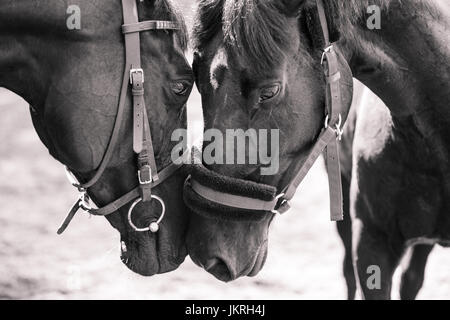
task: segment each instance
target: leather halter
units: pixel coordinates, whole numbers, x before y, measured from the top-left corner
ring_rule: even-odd
[[[125,40],[126,61],[117,114],[112,134],[104,156],[94,176],[87,183],[79,183],[67,167],[66,169],[69,180],[80,191],[80,197],[75,203],[57,233],[62,235],[77,212],[81,209],[94,216],[105,216],[113,213],[133,201],[128,213],[128,220],[130,225],[135,231],[142,232],[146,231],[157,232],[159,228],[159,224],[164,216],[165,210],[165,205],[162,199],[152,194],[151,190],[163,182],[177,171],[182,165],[173,163],[158,172],[154,155],[150,127],[144,99],[144,72],[141,66],[140,41],[140,32],[151,30],[180,30],[179,24],[172,21],[148,21],[138,22],[137,0],[122,0],[123,20],[122,30]],[[92,208],[87,190],[98,182],[108,165],[115,150],[119,138],[120,128],[124,117],[127,94],[129,85],[131,87],[133,106],[133,150],[137,155],[138,169],[137,174],[138,186],[118,199],[103,207],[96,209]],[[151,201],[156,200],[160,203],[162,212],[158,220],[153,222],[146,228],[139,228],[134,225],[131,218],[132,211],[138,203]]]
[[[340,73],[337,55],[330,40],[329,30],[323,0],[316,0],[320,23],[325,43],[325,48],[322,55],[321,63],[323,67],[327,84],[326,93],[326,118],[324,127],[308,156],[306,160],[282,192],[275,197],[270,201],[265,201],[258,199],[221,192],[214,190],[203,185],[190,176],[191,188],[199,195],[205,199],[228,207],[256,211],[263,211],[282,214],[290,209],[290,201],[293,197],[298,187],[305,177],[319,156],[326,151],[326,158],[329,182],[330,198],[330,215],[332,221],[339,221],[343,220],[343,213],[342,190],[338,145],[342,135],[343,114],[348,111],[344,110],[341,98],[340,83]]]

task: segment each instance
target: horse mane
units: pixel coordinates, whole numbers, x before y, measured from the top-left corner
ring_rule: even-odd
[[[250,63],[255,66],[258,70],[263,70],[274,66],[284,59],[282,58],[290,47],[290,39],[285,27],[288,22],[288,17],[280,11],[279,4],[275,1],[239,0],[200,0],[196,23],[193,30],[194,40],[194,49],[199,49],[211,39],[219,32],[223,32],[226,45],[236,51],[240,58],[246,63]]]
[[[177,33],[179,35],[179,39],[180,45],[184,51],[187,50],[188,44],[189,43],[188,32],[184,17],[183,16],[175,5],[169,0],[154,0],[154,12],[152,13],[156,19],[161,20],[169,20],[177,22],[181,28]]]
[[[282,58],[290,47],[290,40],[287,32],[288,18],[286,14],[282,13],[280,0],[200,0],[193,30],[193,50],[201,50],[218,32],[223,32],[225,45],[235,50],[241,59],[258,70],[263,70],[272,67],[284,59]],[[339,30],[352,30],[351,26],[363,23],[367,16],[367,8],[371,5],[378,5],[383,12],[393,5],[411,6],[417,9],[426,10],[433,15],[437,14],[431,3],[421,0],[414,1],[409,0],[323,0],[333,15],[330,22]],[[310,10],[315,4],[315,0],[308,0],[303,9]],[[346,37],[355,36],[346,33]]]

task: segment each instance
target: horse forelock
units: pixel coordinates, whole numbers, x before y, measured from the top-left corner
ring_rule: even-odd
[[[223,28],[225,43],[234,50],[239,57],[245,61],[246,65],[256,67],[256,70],[264,70],[279,65],[283,59],[291,45],[291,39],[288,30],[288,17],[280,11],[275,2],[269,1],[247,0],[227,0],[225,3],[223,21]]]
[[[237,47],[245,56],[261,58],[263,63],[270,64],[289,42],[286,30],[287,19],[280,9],[281,1],[257,0],[200,0],[195,21],[193,32],[194,49],[201,49],[219,32],[223,30],[228,43]],[[349,25],[354,25],[367,15],[368,8],[373,5],[377,6],[384,10],[395,4],[403,5],[407,4],[411,7],[426,11],[433,15],[437,15],[439,13],[431,1],[419,0],[415,1],[395,0],[329,0],[325,2],[334,15],[328,18],[335,20],[336,26],[345,28]],[[305,6],[310,6],[314,5],[315,0],[309,0]]]
[[[287,17],[279,8],[276,1],[242,0],[201,0],[194,29],[194,48],[200,50],[216,35],[222,31],[224,36],[224,45],[236,54],[242,62],[256,71],[270,69],[280,64],[291,45],[290,36],[286,29],[289,22]]]
[[[223,8],[225,0],[200,0],[196,14],[195,22],[194,23],[192,43],[194,50],[201,50],[215,35],[219,33],[222,28]]]
[[[169,20],[177,22],[180,26],[180,30],[177,31],[178,36],[180,44],[183,50],[186,50],[188,46],[188,33],[186,24],[183,16],[175,5],[169,0],[154,0],[154,12],[152,13],[156,19],[161,20]]]

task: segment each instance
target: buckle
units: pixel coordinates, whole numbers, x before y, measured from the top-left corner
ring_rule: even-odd
[[[340,141],[342,140],[343,130],[341,127],[342,127],[342,117],[340,113],[339,115],[339,119],[337,124],[335,124],[335,128],[334,130],[336,134],[338,140]],[[329,115],[327,115],[325,121],[325,129],[327,129],[329,125]]]
[[[79,207],[83,210],[87,212],[91,211],[92,209],[92,207],[90,203],[90,198],[86,191],[82,192],[81,191],[79,202]]]
[[[281,200],[280,204],[277,209],[272,210],[271,212],[275,214],[283,214],[289,210],[291,208],[290,201],[286,199],[284,199],[285,193],[282,193],[276,197],[276,200]]]
[[[333,49],[333,45],[329,45],[331,46],[326,47],[323,52],[322,55],[321,60],[321,64],[322,66],[325,59],[326,55],[326,53],[327,53],[331,52],[334,48]]]
[[[144,74],[144,72],[142,68],[134,68],[130,70],[130,84],[133,85],[133,75],[136,74],[141,74],[142,76],[142,83],[146,82],[145,81]]]
[[[139,171],[138,169],[138,178],[140,185],[147,185],[152,183],[152,171],[150,166],[148,165],[143,165]]]

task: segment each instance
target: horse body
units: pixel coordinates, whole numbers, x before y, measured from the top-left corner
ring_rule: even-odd
[[[30,104],[33,123],[41,139],[55,158],[70,168],[81,182],[89,180],[103,159],[114,125],[122,82],[125,59],[124,43],[120,28],[123,20],[121,2],[108,0],[86,1],[21,1],[1,1],[0,10],[0,85],[20,95]],[[183,52],[186,48],[185,29],[178,32],[155,31],[141,34],[142,65],[145,72],[144,88],[152,103],[147,104],[156,160],[159,168],[165,167],[172,161],[170,156],[173,145],[168,139],[174,128],[186,127],[185,104],[192,85],[192,72]],[[147,275],[169,271],[177,267],[185,258],[184,229],[187,222],[181,195],[184,173],[177,173],[155,189],[155,193],[170,197],[167,206],[168,215],[158,235],[137,234],[130,229],[123,209],[107,218],[120,233],[124,246],[127,266],[136,272]],[[135,159],[132,144],[132,108],[131,99],[126,99],[124,119],[120,126],[120,137],[112,158],[100,180],[88,192],[98,206],[107,204],[134,188],[137,183]],[[181,18],[165,0],[156,0],[138,3],[139,20],[173,20],[182,23]],[[148,206],[136,208],[136,224],[143,225],[161,210],[157,203]],[[69,5],[77,5],[80,9],[81,29],[72,29],[67,27]]]
[[[386,17],[382,29],[374,35],[366,30],[360,29],[350,37],[358,39],[359,44],[348,60],[355,76],[376,92],[390,109],[377,105],[360,107],[354,135],[351,204],[353,231],[354,258],[362,290],[366,298],[386,298],[390,296],[391,278],[406,248],[413,244],[423,244],[414,249],[412,265],[419,285],[409,286],[407,281],[414,282],[407,272],[414,272],[410,269],[404,274],[401,294],[402,298],[414,298],[423,280],[423,273],[427,257],[434,243],[447,244],[450,237],[450,218],[448,214],[449,176],[448,149],[449,133],[448,129],[450,92],[448,86],[450,71],[450,50],[448,32],[450,17],[448,8],[434,7],[433,3],[414,2],[399,4],[395,2],[385,7],[381,17]],[[369,265],[379,265],[382,271],[382,280],[381,290],[371,290],[366,287],[367,269]]]

